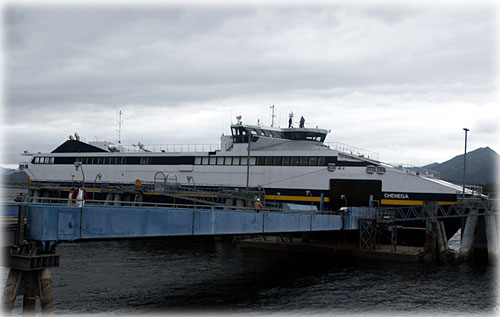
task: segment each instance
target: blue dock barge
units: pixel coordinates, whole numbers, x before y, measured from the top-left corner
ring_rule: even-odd
[[[40,241],[63,241],[81,239],[104,239],[172,236],[227,235],[266,234],[340,230],[346,228],[342,215],[321,213],[317,211],[259,211],[244,209],[225,210],[221,209],[206,209],[158,207],[108,206],[90,205],[82,208],[65,206],[58,204],[32,204],[27,206],[27,216],[29,228],[30,239]]]

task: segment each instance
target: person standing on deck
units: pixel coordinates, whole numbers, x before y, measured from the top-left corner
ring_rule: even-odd
[[[304,128],[305,120],[303,116],[301,116],[299,127],[302,128]]]
[[[69,206],[74,206],[73,200],[74,188],[72,188],[69,193],[68,195],[68,199],[67,204]]]
[[[77,207],[83,207],[86,199],[87,199],[87,196],[82,184],[78,189],[77,191],[73,193],[73,198],[77,200],[76,201],[75,203]]]

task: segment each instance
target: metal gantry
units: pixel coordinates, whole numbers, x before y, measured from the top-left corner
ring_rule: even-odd
[[[470,210],[479,210],[485,215],[498,213],[498,200],[467,199],[455,204],[441,205],[433,204],[429,204],[421,206],[401,207],[392,207],[380,208],[377,210],[376,217],[377,222],[382,223],[391,223],[412,220],[438,219],[443,218],[466,217]]]

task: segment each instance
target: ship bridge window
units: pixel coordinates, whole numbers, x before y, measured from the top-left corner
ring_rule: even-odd
[[[273,135],[270,130],[263,130],[263,131],[265,135],[265,136],[269,137],[273,137]]]
[[[209,161],[209,157],[203,157],[202,160],[202,165],[208,165]]]
[[[247,165],[248,161],[248,157],[241,157],[240,161],[240,165]]]
[[[300,164],[300,157],[291,157],[291,165],[294,166],[299,166]]]
[[[232,157],[225,157],[224,160],[224,165],[231,165],[232,163]]]
[[[281,134],[277,131],[270,131],[273,137],[277,138],[281,138]]]
[[[232,165],[239,165],[240,163],[240,157],[233,157],[232,160]]]
[[[327,134],[315,132],[290,131],[288,131],[284,133],[283,137],[287,139],[296,140],[308,140],[322,142],[325,140]]]
[[[282,160],[282,166],[290,166],[291,164],[291,158],[289,157],[283,157]]]
[[[216,165],[216,160],[217,158],[213,156],[212,156],[210,157],[209,158],[209,165]]]
[[[217,165],[223,165],[224,163],[224,157],[218,157],[216,158],[217,162]]]
[[[308,160],[309,162],[308,157],[300,157],[300,166],[306,166],[310,165],[308,163]]]
[[[274,157],[273,165],[276,166],[281,166],[282,164],[282,157]]]
[[[202,162],[202,157],[198,157],[200,156],[196,157],[195,158],[194,164],[196,165],[200,165]]]

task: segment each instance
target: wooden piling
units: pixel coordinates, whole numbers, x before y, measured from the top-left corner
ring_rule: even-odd
[[[39,270],[20,270],[11,268],[6,283],[2,299],[2,309],[4,313],[9,313],[12,311],[15,300],[18,295],[23,295],[23,314],[34,314],[36,306],[36,298],[40,297],[41,308],[42,314],[54,314],[54,300],[50,267]]]
[[[22,275],[22,271],[14,269],[10,269],[9,273],[4,290],[2,298],[2,309],[4,313],[10,313],[12,310],[17,294],[18,289],[21,281]]]
[[[43,314],[53,314],[55,310],[54,305],[54,298],[52,285],[52,281],[51,272],[49,268],[45,268],[39,273],[40,283],[40,295],[41,309]]]
[[[444,222],[442,221],[439,222],[441,229],[441,235],[442,233],[444,243],[445,251],[446,252],[449,254],[449,248],[448,241],[444,224]]]

